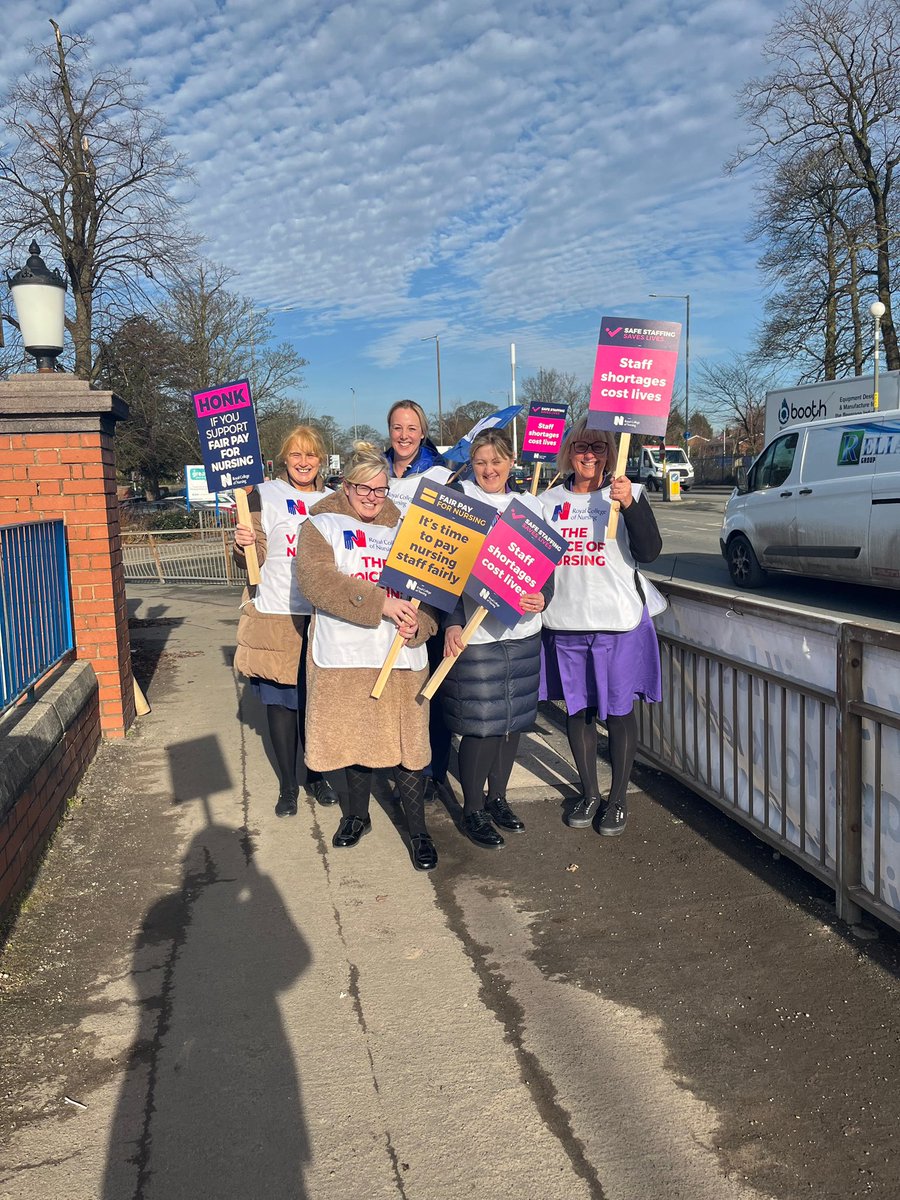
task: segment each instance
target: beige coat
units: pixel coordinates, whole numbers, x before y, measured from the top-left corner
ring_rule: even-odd
[[[305,615],[270,614],[257,612],[253,602],[256,590],[255,586],[250,586],[243,591],[234,665],[245,677],[257,678],[292,686],[297,686],[299,664],[304,632],[309,618]],[[249,495],[251,522],[256,533],[256,552],[261,569],[266,559],[267,539],[262,525],[259,496],[255,488]],[[243,548],[235,545],[232,552],[235,560],[242,568],[246,561]]]
[[[311,650],[315,619],[313,615],[307,657],[307,692],[305,754],[307,765],[315,771],[329,771],[353,764],[377,768],[401,765],[413,771],[425,768],[431,757],[428,728],[429,702],[416,698],[429,671],[393,670],[379,701],[369,696],[379,672],[376,668],[318,668],[313,661]],[[375,583],[342,574],[336,566],[331,546],[309,520],[301,528],[296,569],[301,588],[314,607],[348,623],[375,629],[381,621],[384,593]],[[342,491],[319,502],[311,511],[356,516]],[[437,630],[437,620],[432,610],[424,605],[419,611],[419,631],[409,646],[419,646]],[[390,528],[400,519],[400,513],[389,499],[373,523]]]

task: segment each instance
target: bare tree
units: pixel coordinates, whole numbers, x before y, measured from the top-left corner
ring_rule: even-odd
[[[740,150],[729,165],[732,169],[753,157],[784,163],[796,162],[811,152],[830,152],[837,156],[847,174],[868,197],[873,222],[878,297],[886,307],[882,325],[888,368],[900,369],[900,350],[891,312],[891,251],[896,232],[891,217],[893,174],[900,160],[900,74],[896,66],[900,52],[900,14],[896,4],[881,4],[874,0],[848,4],[843,0],[801,0],[777,20],[763,50],[774,69],[767,77],[750,81],[740,94],[743,113],[756,135],[752,144]]]
[[[523,379],[520,399],[527,405],[533,402],[566,404],[568,408],[568,423],[573,425],[587,410],[590,398],[590,384],[580,383],[574,374],[561,372],[554,368],[546,369],[540,368],[537,375]]]
[[[143,107],[143,91],[126,70],[93,68],[89,55],[90,40],[77,34],[64,34],[52,20],[55,37],[51,44],[32,48],[38,68],[16,82],[0,109],[0,245],[8,251],[35,238],[45,247],[49,240],[61,256],[70,285],[71,314],[66,320],[75,348],[75,374],[93,380],[99,368],[94,355],[95,338],[107,335],[146,301],[138,299],[147,280],[171,272],[196,242],[181,222],[179,207],[168,188],[190,175],[181,157],[173,152],[164,135],[162,118]]]
[[[749,452],[756,453],[761,449],[764,433],[766,392],[778,385],[778,379],[775,371],[760,364],[749,355],[736,355],[724,362],[702,362],[692,383],[696,389],[696,395],[705,402],[706,411],[732,431],[735,437]]]

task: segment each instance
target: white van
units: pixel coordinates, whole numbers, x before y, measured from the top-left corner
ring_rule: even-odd
[[[645,445],[640,447],[639,452],[628,460],[626,471],[627,477],[633,481],[643,483],[651,490],[661,491],[664,471],[678,477],[682,491],[689,491],[694,481],[694,469],[684,449],[679,446],[665,446],[665,464],[661,461],[659,445]]]
[[[747,588],[762,586],[768,570],[900,588],[900,417],[896,411],[860,414],[787,428],[766,446],[727,503],[720,542],[734,584]]]

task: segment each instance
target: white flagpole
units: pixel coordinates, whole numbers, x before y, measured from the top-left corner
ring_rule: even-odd
[[[510,350],[511,372],[511,391],[512,405],[516,406],[516,366],[515,343],[510,343]],[[512,421],[513,431],[513,444],[514,456],[513,458],[514,464],[517,460],[518,455],[517,432],[517,424],[515,416]]]

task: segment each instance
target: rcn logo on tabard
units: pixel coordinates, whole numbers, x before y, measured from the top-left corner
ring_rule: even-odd
[[[286,500],[287,510],[290,515],[307,515],[307,509],[305,502],[290,498]]]
[[[354,531],[346,529],[343,533],[344,545],[345,549],[349,550],[355,547],[360,548],[366,548],[367,544],[366,533],[360,529]]]
[[[557,506],[556,505],[553,511],[552,519],[554,522],[558,520],[567,520],[570,512],[570,502],[567,501]]]

